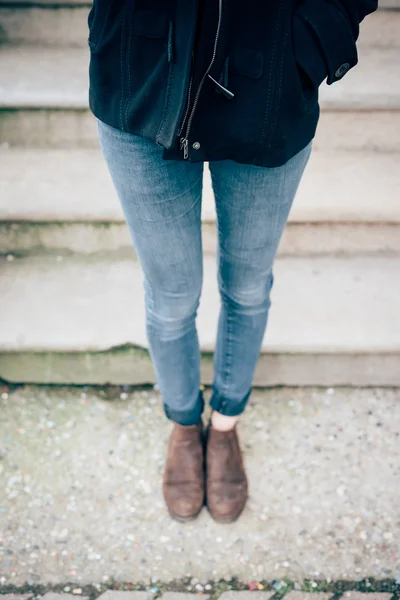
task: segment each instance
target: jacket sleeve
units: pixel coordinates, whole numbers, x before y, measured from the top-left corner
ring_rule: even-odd
[[[377,0],[303,0],[297,7],[293,20],[293,41],[297,60],[300,66],[317,86],[327,77],[327,83],[331,84],[341,79],[358,61],[356,42],[359,34],[359,25],[366,15],[376,10],[378,5]]]

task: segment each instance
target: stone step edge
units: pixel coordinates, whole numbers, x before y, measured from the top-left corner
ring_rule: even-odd
[[[367,599],[378,600],[389,600],[396,589],[396,583],[394,579],[376,580],[368,580],[370,589],[366,592],[358,591],[361,586],[364,590],[364,583],[360,584],[359,580],[346,580],[346,590],[343,590],[343,584],[342,580],[322,579],[312,582],[316,585],[310,589],[310,580],[306,578],[293,579],[285,578],[278,587],[275,580],[267,581],[263,579],[244,584],[237,580],[224,579],[224,587],[230,590],[220,592],[213,598],[235,600],[251,600],[255,597],[251,588],[256,592],[256,596],[267,600],[278,594],[280,599],[287,598],[295,598],[299,600],[328,600],[333,595],[338,600],[348,594],[356,600]],[[182,592],[182,585],[168,584],[153,580],[148,585],[131,583],[115,584],[104,583],[76,584],[61,583],[57,585],[46,585],[45,593],[40,589],[42,600],[71,600],[77,596],[86,600],[90,597],[99,600],[153,600],[154,596],[159,590],[158,586],[162,584],[162,590],[158,600],[186,600],[191,597],[209,599],[207,592],[211,594],[216,593],[214,587],[220,584],[222,580],[206,580],[192,584],[193,577],[188,575],[180,580],[181,584],[192,587]],[[5,586],[7,594],[7,600],[29,600],[37,595],[36,588],[41,588],[33,583],[26,592],[26,585],[20,586]],[[195,585],[204,589],[193,588]]]
[[[54,255],[58,257],[83,256],[88,259],[112,257],[118,259],[136,257],[128,229],[124,224],[86,225],[71,223],[65,226],[55,225],[0,223],[0,256],[10,259],[33,256],[44,257]],[[277,252],[278,257],[291,257],[300,256],[307,257],[328,256],[381,255],[391,256],[400,254],[400,224],[338,223],[298,223],[288,222]],[[215,223],[202,222],[203,255],[216,255],[217,245],[217,236]]]
[[[48,227],[73,226],[80,225],[84,226],[117,227],[126,227],[126,222],[122,219],[117,219],[113,218],[107,219],[72,219],[50,220],[26,218],[27,219],[13,218],[6,218],[0,215],[0,227],[9,227],[13,226],[20,227],[30,225],[33,227]],[[394,227],[400,227],[400,219],[390,220],[377,219],[371,220],[359,220],[343,218],[330,218],[329,216],[324,219],[313,218],[309,216],[302,217],[298,214],[293,217],[289,216],[286,226],[302,226],[306,227],[309,225],[315,227],[339,226],[343,225],[368,228],[389,226]],[[202,226],[216,226],[216,215],[207,214],[202,216]]]
[[[335,356],[339,355],[350,356],[369,356],[377,354],[384,356],[400,356],[400,339],[398,347],[392,348],[379,348],[372,346],[361,351],[359,347],[336,347],[332,348],[322,347],[315,345],[308,347],[298,347],[294,350],[290,347],[286,345],[273,345],[263,344],[260,354],[273,356],[276,355],[301,356],[314,355]],[[18,355],[21,354],[56,354],[69,356],[75,355],[79,356],[88,355],[118,355],[126,352],[135,354],[135,356],[149,358],[149,350],[147,345],[141,345],[133,342],[108,347],[90,347],[66,350],[54,347],[44,348],[37,347],[9,348],[0,344],[0,354]],[[200,344],[200,350],[203,358],[211,358],[214,352],[214,348]]]
[[[155,385],[154,373],[148,350],[130,345],[126,345],[96,352],[12,351],[0,350],[0,379],[12,383],[29,383],[91,385]],[[400,385],[400,371],[398,367],[400,356],[400,350],[396,353],[311,353],[262,351],[260,355],[254,376],[253,387],[286,386],[344,386],[367,387],[374,386],[391,387]],[[213,353],[201,351],[201,380],[203,385],[213,385]]]

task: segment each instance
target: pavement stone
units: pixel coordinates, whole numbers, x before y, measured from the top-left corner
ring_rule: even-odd
[[[147,600],[154,595],[149,591],[132,591],[108,590],[99,596],[97,600]],[[256,591],[229,591],[222,593],[217,600],[267,600],[275,594],[275,591]],[[347,591],[341,596],[341,600],[349,599],[354,600],[390,600],[393,594],[389,593],[364,593],[356,591]],[[333,595],[332,591],[328,593],[312,592],[292,591],[284,596],[285,600],[329,600]],[[201,600],[208,600],[210,595],[194,593],[166,592],[161,596],[161,600],[193,600],[194,596],[201,596]],[[42,600],[70,600],[78,597],[83,600],[87,600],[88,597],[66,593],[47,592]],[[23,594],[19,594],[6,594],[0,596],[1,600],[27,600],[33,597],[33,593]]]
[[[347,599],[354,600],[388,600],[392,597],[392,593],[365,593],[357,591],[348,591],[343,595],[341,600],[349,600]]]
[[[275,593],[275,591],[263,591],[256,590],[252,591],[229,591],[222,593],[218,600],[269,600]]]
[[[333,592],[323,593],[295,591],[292,591],[284,596],[285,600],[329,600],[333,596]]]
[[[83,596],[79,594],[60,593],[54,592],[48,592],[43,596],[42,600],[70,600],[79,598],[79,600],[88,600],[88,596]]]
[[[108,590],[102,594],[97,600],[148,600],[153,598],[154,594],[149,591],[132,591],[112,590]]]
[[[1,594],[0,596],[1,600],[27,600],[31,598],[32,598],[33,594],[32,593],[28,593],[26,594]]]
[[[199,594],[192,593],[170,592],[166,592],[162,595],[161,600],[193,600],[194,596],[199,596]],[[201,600],[208,600],[209,596],[210,595],[201,594]]]

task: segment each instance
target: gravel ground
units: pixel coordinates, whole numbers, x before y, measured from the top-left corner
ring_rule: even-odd
[[[161,484],[165,447],[172,424],[165,419],[159,396],[154,391],[121,392],[119,388],[101,389],[24,387],[9,392],[4,387],[0,402],[0,583],[6,585],[75,582],[83,585],[103,581],[165,582],[191,575],[204,581],[235,577],[243,581],[288,577],[294,581],[306,578],[330,579],[397,578],[400,545],[400,459],[399,455],[400,391],[376,389],[307,389],[285,388],[254,392],[239,427],[250,484],[250,501],[238,523],[230,525],[216,524],[205,509],[196,521],[182,525],[169,518],[162,499]]]

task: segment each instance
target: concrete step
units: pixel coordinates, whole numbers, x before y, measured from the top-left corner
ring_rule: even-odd
[[[64,2],[57,5],[52,2],[45,3],[35,2],[15,5],[11,4],[0,5],[0,21],[1,25],[0,38],[0,43],[48,45],[56,47],[86,47],[88,34],[87,18],[90,4],[81,2]],[[400,14],[394,14],[390,11],[379,11],[370,16],[362,23],[359,44],[363,45],[387,47],[400,47]]]
[[[5,46],[0,49],[0,143],[24,146],[58,147],[79,146],[94,147],[97,143],[94,119],[87,109],[88,81],[88,50],[79,48],[49,48]],[[316,142],[317,146],[329,149],[378,149],[383,152],[400,151],[400,71],[398,67],[399,50],[395,48],[360,48],[360,64],[347,75],[343,81],[333,86],[323,85],[321,89],[321,104],[323,115]]]
[[[53,3],[39,4],[33,4],[12,6],[14,5],[0,6],[0,44],[23,44],[46,45],[57,47],[79,47],[83,48],[87,46],[88,30],[87,20],[89,7],[81,2],[73,6],[69,6],[64,3],[55,8]]]
[[[385,10],[393,10],[397,11],[400,10],[400,0],[380,0],[379,3],[379,8]]]
[[[85,258],[28,257],[10,262],[2,258],[0,262],[0,313],[2,317],[0,336],[0,377],[11,381],[91,383],[119,382],[140,384],[153,381],[146,342],[141,275],[138,264],[130,259],[89,261]],[[346,258],[281,258],[277,260],[269,326],[256,376],[256,384],[320,385],[400,385],[400,322],[398,308],[400,304],[400,257],[387,256],[365,257]],[[214,257],[204,257],[205,278],[198,322],[200,341],[203,354],[203,381],[211,382],[211,358],[209,353],[213,351],[219,302],[217,291]]]
[[[123,222],[123,215],[104,161],[98,150],[45,150],[12,148],[0,150],[0,254],[53,253],[63,254],[74,252],[87,254],[116,252],[131,255],[132,247],[128,232]],[[398,200],[398,176],[399,154],[352,153],[314,151],[300,186],[280,248],[280,255],[303,254],[400,252],[400,204]],[[204,249],[206,253],[215,253],[216,237],[214,202],[208,168],[204,177],[203,222]],[[21,165],[25,167],[21,180]]]

